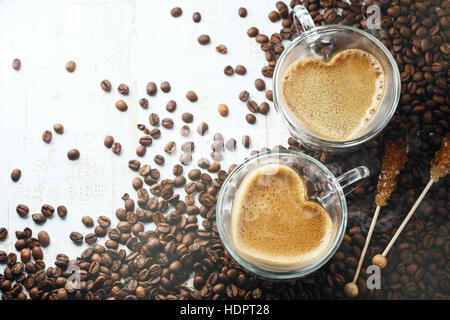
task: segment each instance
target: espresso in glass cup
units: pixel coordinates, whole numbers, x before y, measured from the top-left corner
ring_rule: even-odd
[[[270,151],[253,156],[234,169],[223,183],[217,200],[216,211],[216,218],[219,234],[226,249],[235,260],[249,271],[263,278],[274,280],[289,280],[305,276],[315,271],[327,262],[339,247],[343,237],[347,220],[347,209],[345,193],[351,192],[360,181],[369,176],[369,170],[363,166],[351,170],[337,178],[321,163],[305,154],[289,150]]]
[[[273,94],[274,104],[293,137],[307,147],[324,152],[333,152],[352,151],[362,146],[380,133],[390,120],[396,109],[400,96],[401,83],[399,71],[396,62],[386,47],[377,39],[368,33],[350,26],[330,25],[315,28],[312,18],[303,6],[299,5],[294,8],[294,13],[305,31],[294,40],[282,53],[275,68],[273,80]]]

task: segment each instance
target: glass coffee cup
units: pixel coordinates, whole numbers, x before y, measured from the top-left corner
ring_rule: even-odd
[[[275,107],[288,127],[290,134],[305,146],[312,149],[323,152],[342,152],[355,150],[368,142],[378,135],[388,123],[393,115],[399,102],[401,86],[400,74],[396,63],[389,51],[380,41],[370,34],[353,27],[341,25],[331,25],[321,26],[316,28],[306,8],[298,4],[294,9],[294,14],[298,19],[305,32],[298,36],[283,52],[277,62],[273,77],[273,99]],[[327,61],[336,53],[347,49],[359,49],[367,52],[379,61],[384,72],[385,90],[377,111],[369,121],[356,135],[349,140],[335,140],[314,130],[301,121],[289,108],[282,94],[282,82],[286,71],[292,63],[301,59],[312,58]]]
[[[347,207],[345,195],[355,189],[360,181],[370,176],[369,169],[363,166],[355,168],[338,177],[334,176],[329,169],[320,162],[305,154],[290,150],[281,150],[277,151],[269,151],[255,155],[236,167],[228,176],[222,186],[217,199],[216,212],[216,218],[219,235],[226,249],[235,261],[251,272],[263,278],[273,280],[289,280],[306,276],[323,266],[334,254],[340,245],[344,235],[347,221]],[[298,168],[300,177],[305,184],[307,193],[306,200],[318,202],[327,212],[331,221],[331,235],[328,242],[320,254],[305,262],[294,265],[275,265],[269,262],[250,258],[237,247],[232,235],[232,210],[237,191],[243,180],[251,171],[266,165],[278,165]]]

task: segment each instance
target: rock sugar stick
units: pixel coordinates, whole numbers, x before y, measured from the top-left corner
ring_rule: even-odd
[[[432,184],[448,174],[450,170],[450,134],[447,134],[445,138],[443,139],[441,149],[437,151],[434,158],[431,162],[430,179],[428,183],[418,198],[391,240],[382,254],[378,254],[373,257],[372,263],[379,266],[380,268],[384,268],[387,264],[386,256],[410,219],[432,185]]]
[[[353,298],[357,296],[359,292],[358,286],[356,284],[369,243],[381,208],[382,207],[387,205],[387,201],[397,185],[397,179],[399,174],[407,160],[407,150],[405,142],[401,140],[394,141],[389,141],[385,147],[385,153],[382,160],[382,166],[379,174],[377,188],[377,194],[375,198],[376,208],[359,261],[354,277],[353,281],[346,284],[344,291],[347,296]]]

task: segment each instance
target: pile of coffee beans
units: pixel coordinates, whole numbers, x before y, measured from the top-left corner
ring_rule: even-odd
[[[342,245],[326,265],[306,278],[282,283],[259,279],[245,270],[230,257],[220,240],[215,222],[216,196],[234,164],[224,171],[218,161],[222,152],[235,150],[237,143],[233,137],[225,143],[222,134],[215,134],[212,146],[212,162],[205,158],[198,160],[198,169],[193,169],[184,177],[183,165],[191,162],[195,145],[193,141],[181,145],[180,164],[173,166],[173,176],[162,177],[159,170],[131,159],[128,165],[137,174],[131,185],[137,193],[136,200],[125,193],[123,206],[114,212],[119,222],[113,225],[108,217],[99,217],[94,232],[84,235],[76,231],[69,235],[74,243],[88,242],[91,246],[74,259],[59,253],[53,267],[44,265],[42,248],[50,245],[50,236],[42,230],[35,239],[30,229],[15,232],[17,254],[0,251],[0,264],[6,265],[0,277],[0,288],[3,299],[63,300],[68,299],[97,299],[120,300],[153,299],[161,300],[186,299],[344,299],[343,286],[353,278],[374,208],[376,174],[347,197],[349,218]],[[309,151],[290,137],[286,148],[307,153],[328,166],[336,176],[358,165],[366,165],[375,173],[380,169],[385,140],[403,138],[408,144],[408,161],[400,177],[398,186],[379,218],[358,283],[361,298],[380,299],[449,299],[450,286],[448,262],[450,257],[449,220],[448,210],[450,178],[446,177],[432,188],[388,256],[389,264],[382,272],[381,289],[369,290],[366,285],[368,260],[383,250],[398,226],[428,180],[429,163],[448,129],[449,107],[448,83],[449,57],[449,21],[450,5],[448,1],[383,0],[347,1],[292,0],[288,5],[279,0],[268,16],[269,21],[283,25],[280,32],[267,36],[252,26],[247,32],[261,47],[268,63],[260,71],[265,78],[271,78],[277,60],[284,49],[284,43],[297,37],[291,9],[298,4],[306,6],[317,25],[344,24],[365,29],[367,5],[378,5],[381,10],[382,30],[366,30],[375,33],[391,51],[399,66],[402,83],[400,104],[390,124],[382,134],[357,153],[339,156]],[[139,141],[142,147],[137,155],[141,155],[162,132],[157,128],[149,129],[142,123],[137,128],[145,134]],[[267,114],[270,103],[256,104],[246,90],[238,96],[252,113]],[[34,221],[41,224],[56,210],[45,204],[40,213],[31,215]],[[185,112],[181,119],[186,123],[181,130],[181,136],[189,136],[193,115]],[[122,146],[109,135],[103,143],[119,155]],[[254,84],[258,90],[265,90],[267,100],[272,101],[272,91],[266,89],[266,80],[258,79]],[[29,214],[28,206],[20,204],[16,211],[23,219]],[[158,86],[151,81],[147,86],[148,96],[156,94]],[[177,148],[177,142],[169,142],[165,149],[168,156]],[[159,125],[159,117],[155,113],[148,119],[151,126]],[[247,135],[240,140],[245,148],[251,148],[251,138]],[[103,80],[100,87],[106,92],[111,91],[111,82]],[[8,230],[0,226],[0,242],[8,238]],[[198,37],[198,43],[205,45],[211,41],[208,35]],[[94,227],[94,220],[90,217],[83,217],[85,226]],[[74,269],[81,281],[79,288],[72,282]],[[61,205],[56,211],[60,217],[67,215],[67,209]],[[170,91],[170,84],[164,81],[159,88],[166,93]],[[171,15],[178,18],[182,13],[181,8],[173,8]],[[154,160],[157,165],[164,163],[164,156],[156,155]],[[163,128],[171,128],[173,120],[162,120]],[[244,19],[247,15],[247,9],[241,7],[237,13]],[[221,115],[226,116],[229,110],[222,105],[218,108]],[[209,129],[203,122],[198,129],[199,135]],[[186,97],[193,102],[198,99],[193,91]],[[219,53],[227,53],[227,48],[223,45],[216,48]],[[183,285],[192,276],[193,288]],[[245,69],[236,67],[233,72],[245,74]],[[129,87],[119,87],[119,92],[125,95]],[[178,193],[182,187],[187,195],[182,199]],[[195,13],[192,20],[200,22],[200,13]],[[12,179],[17,181],[21,173],[13,172]],[[107,238],[103,245],[97,242],[102,236]],[[20,70],[20,61],[13,64],[15,69]],[[170,109],[175,111],[176,103],[172,101]],[[247,120],[251,124],[256,118],[249,116]],[[269,150],[264,148],[251,154]],[[283,145],[272,149],[285,149]],[[157,227],[150,227],[152,221]]]

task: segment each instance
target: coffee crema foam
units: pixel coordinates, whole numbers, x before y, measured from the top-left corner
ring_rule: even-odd
[[[295,115],[301,121],[313,131],[335,140],[350,140],[356,138],[358,134],[373,117],[380,106],[384,92],[384,73],[380,63],[376,58],[367,52],[359,49],[347,49],[337,53],[327,62],[313,58],[307,58],[296,61],[289,66],[284,75],[282,90],[284,98],[289,108]]]
[[[276,164],[266,164],[249,172],[243,180],[236,194],[232,209],[231,227],[232,239],[235,249],[248,261],[263,263],[278,267],[287,266],[297,266],[311,263],[316,258],[322,255],[328,247],[332,232],[332,224],[328,213],[322,206],[305,198],[306,191],[302,180],[296,172],[287,166]]]

